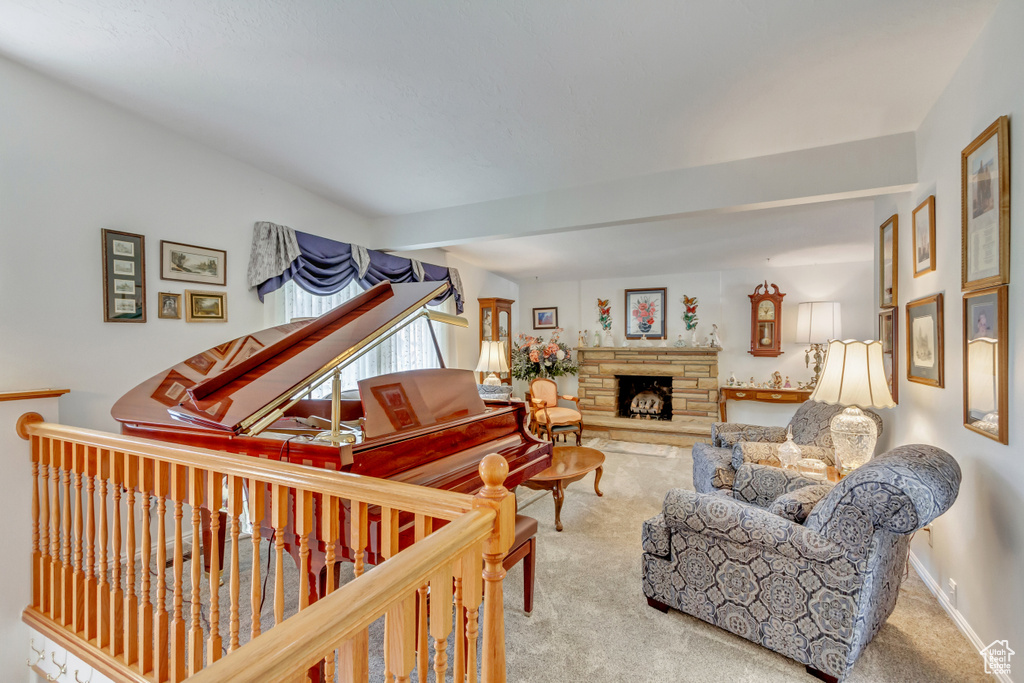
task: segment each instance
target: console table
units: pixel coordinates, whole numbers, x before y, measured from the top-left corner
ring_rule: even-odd
[[[813,390],[809,389],[773,389],[727,386],[720,386],[719,391],[719,411],[720,421],[727,422],[726,400],[755,401],[767,403],[791,403],[798,404],[808,400]]]

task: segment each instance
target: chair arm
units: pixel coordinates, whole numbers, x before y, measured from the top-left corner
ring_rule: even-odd
[[[561,395],[560,399],[568,401],[572,401],[576,404],[578,409],[579,402],[579,398],[575,396],[567,395]]]
[[[739,442],[786,442],[786,428],[736,423],[720,423],[713,423],[712,430],[712,444],[721,447],[730,447]]]
[[[760,508],[723,496],[703,494],[681,489],[671,489],[665,497],[662,515],[669,529],[709,536],[740,545],[756,548],[795,559],[803,558],[823,562],[847,556],[847,549],[812,530]]]
[[[698,492],[707,493],[712,493],[716,490],[731,490],[735,479],[736,471],[732,463],[732,451],[727,448],[720,448],[704,443],[696,443],[692,449],[694,487]]]
[[[764,464],[743,463],[737,470],[733,486],[733,498],[766,509],[781,495],[809,486],[819,485],[825,482],[800,475],[798,472]]]
[[[741,441],[732,446],[732,465],[736,469],[744,463],[758,463],[776,465],[782,465],[778,455],[781,444],[773,442],[757,442]],[[802,458],[813,458],[823,461],[827,465],[834,465],[834,451],[828,448],[810,445],[798,445]]]

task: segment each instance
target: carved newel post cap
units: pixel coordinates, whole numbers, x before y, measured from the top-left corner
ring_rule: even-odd
[[[479,466],[479,472],[485,485],[485,489],[501,489],[509,471],[509,467],[505,458],[495,452],[484,457]]]
[[[39,413],[33,412],[29,412],[20,416],[16,424],[16,432],[23,440],[29,440],[30,436],[27,430],[30,425],[43,422],[44,418]]]

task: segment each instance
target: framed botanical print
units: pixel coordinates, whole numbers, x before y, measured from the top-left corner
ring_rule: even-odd
[[[912,220],[912,241],[914,248],[914,278],[918,277],[924,274],[935,270],[935,196],[931,195],[913,211]]]
[[[145,264],[143,235],[103,229],[102,234],[102,258],[104,322],[146,322]]]
[[[1004,444],[1008,444],[1008,303],[1007,285],[966,293],[963,297],[963,374],[964,423],[967,428]]]
[[[909,381],[944,388],[944,340],[943,295],[940,293],[907,303],[906,308],[907,364],[907,376]]]
[[[227,322],[226,292],[213,292],[207,291],[185,290],[185,309],[187,322]]]
[[[648,289],[625,289],[625,308],[626,312],[625,335],[627,339],[666,339],[666,307],[667,303],[666,288],[652,288]]]
[[[558,320],[557,307],[548,307],[546,308],[533,308],[533,329],[556,329],[558,326]]]
[[[161,279],[213,285],[226,285],[226,251],[166,241],[162,240],[160,244],[161,250]]]
[[[885,308],[892,307],[898,305],[898,215],[895,214],[879,227],[880,262],[879,273],[880,281],[879,308]]]
[[[1009,249],[1010,234],[1009,135],[1008,116],[1002,116],[993,123],[962,152],[961,168],[962,188],[962,290],[969,291],[1009,283],[1010,254]]]
[[[898,308],[891,308],[879,312],[879,323],[878,338],[882,344],[883,354],[883,362],[888,386],[894,402],[899,403],[898,396]]]

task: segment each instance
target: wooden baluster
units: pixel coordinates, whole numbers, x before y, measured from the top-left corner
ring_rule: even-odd
[[[203,471],[194,467],[189,467],[188,476],[189,503],[192,509],[191,519],[192,523],[191,563],[191,625],[188,636],[188,676],[194,675],[203,668],[203,634],[200,621],[201,609],[201,595],[200,591],[202,556],[200,545],[201,533],[200,523],[201,519],[200,509],[203,503]]]
[[[468,683],[475,683],[477,679],[477,653],[479,608],[482,601],[483,589],[483,576],[481,570],[483,563],[481,546],[467,552],[461,561],[463,602],[466,613],[466,671]]]
[[[364,502],[352,500],[350,507],[351,518],[350,525],[350,543],[354,564],[354,576],[359,577],[364,573],[364,555],[368,540],[368,505]]]
[[[98,458],[97,473],[100,483],[98,496],[100,505],[99,536],[99,583],[96,596],[98,623],[97,645],[112,654],[110,634],[110,623],[111,587],[108,581],[108,504],[107,500],[108,488],[107,482],[111,474],[111,455],[109,450],[100,449],[97,454]]]
[[[285,541],[284,534],[288,519],[288,497],[289,489],[280,485],[272,485],[272,525],[275,531],[275,551],[276,555],[275,570],[275,602],[274,606],[275,626],[284,620],[284,576],[283,561]]]
[[[493,509],[497,516],[492,534],[485,544],[483,577],[485,584],[484,622],[483,627],[484,643],[482,659],[482,679],[488,683],[506,683],[505,639],[503,605],[503,580],[506,573],[501,562],[514,541],[515,529],[515,497],[502,485],[508,473],[508,463],[501,455],[491,453],[481,461],[479,472],[485,485],[475,497],[474,507]]]
[[[55,439],[50,439],[50,468],[52,472],[52,492],[50,509],[51,529],[50,566],[49,570],[50,600],[50,609],[51,619],[58,622],[61,618],[62,597],[60,579],[60,524],[61,518],[60,495],[60,460],[61,442]]]
[[[447,666],[447,640],[452,628],[453,569],[450,564],[434,574],[430,580],[430,633],[434,640],[434,668],[436,681],[445,681]],[[426,681],[427,671],[424,667],[418,675]]]
[[[136,546],[136,490],[138,483],[137,457],[130,453],[124,453],[124,481],[126,489],[126,542],[125,559],[126,563],[124,611],[123,615],[124,627],[123,631],[124,645],[123,660],[130,665],[135,664],[138,660],[138,598],[135,585],[136,574],[135,570]]]
[[[207,665],[211,665],[222,657],[222,639],[220,633],[220,611],[219,607],[220,577],[220,511],[223,504],[223,475],[209,470],[207,474],[207,504],[211,519],[210,540],[210,561],[209,584],[211,597],[210,616],[210,636],[207,643]]]
[[[122,587],[121,558],[122,554],[121,519],[120,505],[124,471],[124,459],[122,454],[118,452],[110,452],[110,480],[113,491],[112,520],[112,537],[111,560],[113,562],[111,583],[109,621],[110,629],[111,654],[116,656],[123,652],[124,645],[123,634],[123,609],[124,593]]]
[[[315,530],[313,514],[313,498],[311,492],[297,489],[294,494],[295,498],[295,510],[294,514],[295,526],[295,532],[298,537],[299,543],[299,611],[309,606],[310,581],[309,554],[309,533]]]
[[[396,683],[408,683],[415,664],[415,613],[416,605],[415,594],[411,594],[406,598],[401,599],[387,611],[385,621],[385,668],[394,672]],[[426,673],[421,677],[426,681]]]
[[[32,506],[33,524],[33,605],[42,612],[46,612],[43,562],[48,553],[48,534],[46,513],[48,492],[48,474],[44,465],[42,469],[45,481],[40,482],[40,464],[44,460],[42,450],[44,440],[37,436],[31,436],[32,473],[33,479]],[[41,482],[43,487],[42,497],[40,493],[40,486]]]
[[[173,579],[172,617],[170,627],[170,654],[169,679],[174,683],[184,680],[188,668],[186,626],[183,616],[183,572],[184,558],[182,525],[183,517],[183,506],[190,495],[190,469],[182,465],[172,465],[170,473],[171,498],[174,504],[173,516],[174,522]]]
[[[240,576],[239,549],[240,517],[243,511],[242,478],[231,475],[228,479],[229,499],[228,510],[231,540],[230,577],[229,599],[230,603],[229,632],[229,639],[228,654],[240,647],[239,636],[239,620]],[[253,531],[258,537],[258,530]]]
[[[97,475],[98,459],[98,453],[96,447],[91,447],[86,450],[84,475],[86,482],[86,523],[85,566],[83,598],[85,603],[84,614],[84,621],[86,629],[85,638],[98,644],[97,638],[99,631],[96,599],[97,593],[97,584],[94,571],[96,559],[95,554],[95,534],[96,528],[95,505],[95,480]]]
[[[71,562],[72,542],[72,513],[71,477],[73,465],[73,456],[74,444],[70,442],[64,442],[59,456],[61,465],[62,483],[62,497],[61,506],[62,533],[60,578],[62,607],[61,608],[61,622],[68,627],[73,624],[75,614],[73,586],[74,576]]]
[[[170,491],[170,480],[171,466],[168,462],[152,461],[153,473],[153,491],[157,499],[157,549],[156,564],[157,578],[155,614],[153,622],[153,641],[152,645],[153,671],[157,681],[166,681],[168,677],[168,618],[166,606],[167,543],[166,538],[166,499]]]
[[[338,678],[343,683],[361,683],[369,680],[369,642],[368,629],[363,629],[360,633],[343,642],[338,649]]]
[[[260,546],[262,521],[264,517],[265,491],[265,484],[254,479],[248,479],[249,493],[249,514],[252,525],[252,541],[253,545],[251,575],[251,639],[255,639],[261,632],[261,604],[262,600],[261,589],[261,557]]]
[[[382,506],[380,522],[381,554],[386,561],[399,551],[399,510]],[[385,616],[384,648],[385,652],[385,683],[390,683],[394,680],[391,665],[391,659],[387,655],[391,650],[390,635],[393,629],[388,627],[391,612],[389,611]],[[416,635],[413,634],[413,642]]]
[[[73,444],[70,454],[71,462],[71,475],[74,489],[73,506],[73,549],[70,604],[72,613],[71,624],[72,632],[76,634],[88,632],[85,623],[85,605],[83,564],[84,560],[84,531],[82,489],[83,485],[82,474],[85,470],[85,446],[81,444]]]
[[[135,633],[138,643],[139,670],[144,674],[152,670],[154,645],[153,636],[153,608],[151,600],[151,557],[152,551],[151,524],[151,508],[154,480],[152,467],[154,463],[139,455],[133,464],[137,467],[138,486],[142,494],[141,513],[142,538],[141,545],[141,597],[137,609],[137,629]]]
[[[427,606],[428,585],[425,583],[418,588],[418,610],[416,642],[417,648],[417,671],[419,677],[425,677],[428,669],[429,654],[428,649]],[[414,518],[414,542],[417,543],[425,539],[432,529],[432,519],[424,515],[416,514]]]
[[[326,566],[326,583],[324,595],[328,595],[336,590],[335,566],[336,562],[336,545],[339,539],[340,531],[340,502],[338,498],[324,494],[321,498],[321,537],[324,543]],[[325,680],[333,683],[335,679],[335,653],[333,649],[324,660]]]

